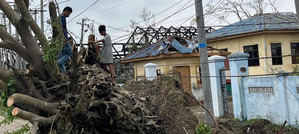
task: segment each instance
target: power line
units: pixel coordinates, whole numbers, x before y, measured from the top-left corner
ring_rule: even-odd
[[[284,86],[293,96],[299,100],[299,97],[294,94],[296,93],[294,93],[287,87],[286,83],[282,81],[282,80],[277,77],[275,78],[278,79]],[[266,65],[269,66],[273,74],[274,71],[275,72],[274,70],[269,64],[267,60],[265,60]],[[296,73],[296,72],[295,71],[295,73]]]
[[[184,22],[177,26],[178,27],[182,26],[184,24],[188,21],[192,19],[195,15],[192,15],[192,16],[185,20]]]
[[[118,28],[108,25],[106,25],[107,27],[118,31],[125,32],[130,32],[128,30],[120,28]],[[101,23],[95,21],[96,24],[101,25]]]
[[[89,9],[100,1],[102,0],[96,0],[96,1],[84,10],[70,20],[69,19],[68,23],[72,21],[76,18],[78,17]]]
[[[128,1],[124,1],[124,2],[114,6],[101,10],[100,12],[102,12],[113,9],[123,6],[129,3],[130,2],[132,1],[130,0],[126,0]]]
[[[240,78],[253,77],[257,77],[272,76],[276,76],[278,77],[283,76],[279,73],[274,73],[272,74],[264,74],[248,75],[243,75],[231,76],[233,75],[229,76],[224,76],[227,78]],[[215,78],[219,77],[217,78],[221,77],[225,77],[223,76],[193,76],[195,75],[191,76],[183,76],[185,75],[173,76],[177,74],[176,73],[173,73],[168,75],[174,75],[172,76],[156,76],[159,77],[165,77],[180,78],[210,78],[217,77]],[[293,74],[298,73],[299,73],[299,72],[292,72],[290,73],[286,73],[283,75],[289,76],[293,76]],[[146,77],[144,76],[136,76],[139,77]],[[157,78],[155,77],[147,77],[150,78]]]
[[[113,41],[123,38],[132,34],[130,33],[128,34],[127,34],[120,36],[115,39],[111,40]]]
[[[250,58],[246,59],[248,58],[233,59],[229,59],[229,61],[242,61],[247,60],[262,59],[268,59],[284,57],[299,56],[299,55],[281,55],[283,56],[279,56],[265,57],[254,58]],[[202,62],[198,63],[192,63],[176,64],[171,64],[163,65],[159,64],[156,66],[180,66],[188,64],[189,65],[205,64],[210,63],[216,63],[225,62],[222,60],[217,60],[215,61]],[[143,66],[135,66],[138,68],[143,68]]]
[[[151,19],[162,14],[167,11],[181,3],[181,2],[185,0],[181,0],[179,1],[167,8],[158,13],[153,16],[152,16],[149,18],[147,19]],[[146,22],[143,20],[139,21],[135,23],[138,24],[142,22]],[[129,25],[125,26],[120,28],[125,28],[131,26]]]
[[[192,4],[186,7],[187,4],[190,4],[188,3],[185,4],[185,5],[174,13],[170,15],[155,23],[151,25],[151,26],[155,25],[159,23],[161,23],[166,20],[179,13],[189,8],[195,4],[195,3]]]
[[[61,4],[72,1],[70,0],[66,0],[61,2],[57,3],[59,4]]]

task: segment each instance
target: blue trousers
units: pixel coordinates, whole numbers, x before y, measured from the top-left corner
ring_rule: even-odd
[[[67,74],[67,72],[64,64],[71,58],[72,54],[72,49],[70,44],[68,43],[66,44],[65,44],[63,48],[58,57],[57,63],[59,68],[60,68],[61,73],[63,74]]]

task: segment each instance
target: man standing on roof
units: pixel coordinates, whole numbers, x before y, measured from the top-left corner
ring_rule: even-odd
[[[100,64],[102,68],[111,74],[113,84],[115,82],[114,79],[115,73],[113,63],[113,55],[111,39],[110,35],[106,33],[106,26],[104,25],[100,25],[98,29],[101,36],[104,36],[104,39],[98,41],[98,42],[102,42],[103,44],[102,50],[100,54]]]
[[[65,65],[65,61],[66,63],[72,55],[72,47],[69,41],[67,29],[66,24],[66,17],[69,17],[72,12],[72,8],[70,7],[65,7],[60,17],[61,22],[61,26],[62,26],[65,39],[65,42],[61,51],[59,54],[57,62],[58,65],[62,74],[67,74],[67,72],[64,63]]]

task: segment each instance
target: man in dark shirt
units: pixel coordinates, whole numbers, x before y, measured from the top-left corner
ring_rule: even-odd
[[[97,58],[100,54],[100,48],[95,42],[95,35],[91,34],[88,37],[88,47],[87,51],[88,50],[86,59],[85,60],[85,64],[92,65],[96,64],[97,62]]]
[[[66,39],[68,39],[68,35],[66,23],[66,18],[69,17],[72,12],[72,8],[67,6],[68,7],[65,7],[60,17],[61,17],[60,20],[61,18],[61,23],[63,30],[64,35]]]
[[[57,62],[58,65],[62,74],[66,74],[67,73],[64,63],[65,65],[65,61],[66,63],[72,55],[72,47],[68,39],[68,35],[66,23],[66,17],[70,17],[69,16],[72,12],[72,8],[70,7],[65,7],[60,17],[61,22],[61,26],[62,26],[65,39],[65,42],[61,51],[59,54]]]

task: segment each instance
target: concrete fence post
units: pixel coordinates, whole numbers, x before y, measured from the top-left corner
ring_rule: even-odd
[[[248,60],[249,54],[244,53],[240,52],[236,52],[238,53],[234,53],[228,56],[229,60],[231,78],[232,94],[233,105],[234,113],[234,117],[239,119],[242,120],[246,120],[247,116],[246,111],[246,105],[244,95],[244,93],[242,81],[242,77],[238,77],[241,76],[245,76],[249,74],[248,65]]]
[[[226,58],[222,56],[212,56],[208,58],[209,64],[210,77],[211,87],[213,108],[214,114],[216,117],[220,117],[224,116],[224,109],[223,98],[222,94],[221,83],[220,70],[225,68],[224,63],[224,62]],[[215,77],[216,76],[218,77]]]

